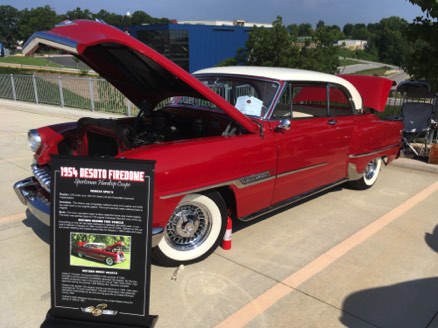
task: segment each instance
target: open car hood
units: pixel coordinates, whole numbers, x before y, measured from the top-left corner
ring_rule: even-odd
[[[115,248],[117,247],[121,247],[125,245],[124,244],[123,242],[117,242],[114,244],[110,245],[105,248],[105,250],[110,251],[111,251]]]
[[[240,112],[233,106],[179,66],[158,53],[143,43],[116,28],[106,24],[87,20],[64,21],[48,32],[37,32],[32,35],[23,48],[23,53],[27,55],[33,53],[43,45],[58,49],[76,56],[118,89],[134,104],[141,109],[153,109],[160,101],[173,96],[189,96],[207,99],[221,109],[250,132],[255,133],[259,131],[259,126]]]

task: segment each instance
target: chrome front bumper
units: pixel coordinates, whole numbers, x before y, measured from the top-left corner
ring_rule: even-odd
[[[21,202],[28,207],[29,211],[37,218],[46,225],[50,225],[50,201],[41,196],[40,192],[38,190],[38,183],[33,177],[29,177],[29,178],[19,181],[14,184],[13,188]]]
[[[38,181],[33,177],[29,177],[29,178],[16,182],[13,187],[14,190],[22,204],[27,206],[30,212],[39,220],[48,226],[50,226],[50,201],[41,194]],[[153,247],[157,246],[161,240],[164,232],[164,228],[160,227],[152,227],[152,239],[151,243]]]

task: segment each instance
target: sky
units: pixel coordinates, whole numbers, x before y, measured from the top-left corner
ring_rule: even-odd
[[[63,14],[78,7],[82,9],[87,9],[94,13],[103,9],[109,12],[120,14],[132,13],[138,10],[144,11],[153,17],[161,18],[162,17],[179,20],[231,20],[242,19],[249,22],[272,23],[278,16],[282,16],[284,25],[307,23],[314,25],[320,20],[324,21],[327,25],[337,25],[341,27],[348,23],[377,23],[383,18],[394,16],[403,18],[410,22],[417,16],[421,15],[421,10],[406,0],[218,0],[125,0],[76,0],[72,1],[56,0],[1,0],[0,5],[10,5],[20,10],[49,5],[59,14]]]

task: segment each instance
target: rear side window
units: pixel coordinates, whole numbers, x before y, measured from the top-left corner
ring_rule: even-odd
[[[350,98],[343,89],[335,85],[323,83],[319,84],[302,84],[288,83],[285,88],[281,97],[273,113],[273,119],[291,118],[296,119],[305,119],[317,117],[333,117],[353,114],[353,108],[351,104]]]

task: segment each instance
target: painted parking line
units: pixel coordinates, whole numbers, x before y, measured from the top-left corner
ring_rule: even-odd
[[[27,132],[17,132],[15,133],[0,133],[0,138],[15,136],[18,136],[27,135]]]
[[[299,286],[323,270],[357,246],[361,244],[391,223],[434,193],[438,191],[438,181],[437,181],[392,210],[332,248],[305,266],[265,292],[217,325],[215,328],[242,327],[263,313],[285,296],[291,293]]]
[[[24,212],[20,213],[18,213],[13,215],[2,217],[0,217],[0,225],[6,224],[17,221],[22,220],[26,218],[26,216]]]
[[[0,164],[8,163],[12,163],[18,161],[24,160],[27,159],[27,160],[31,159],[32,156],[30,155],[26,156],[16,157],[14,158],[0,159]]]

